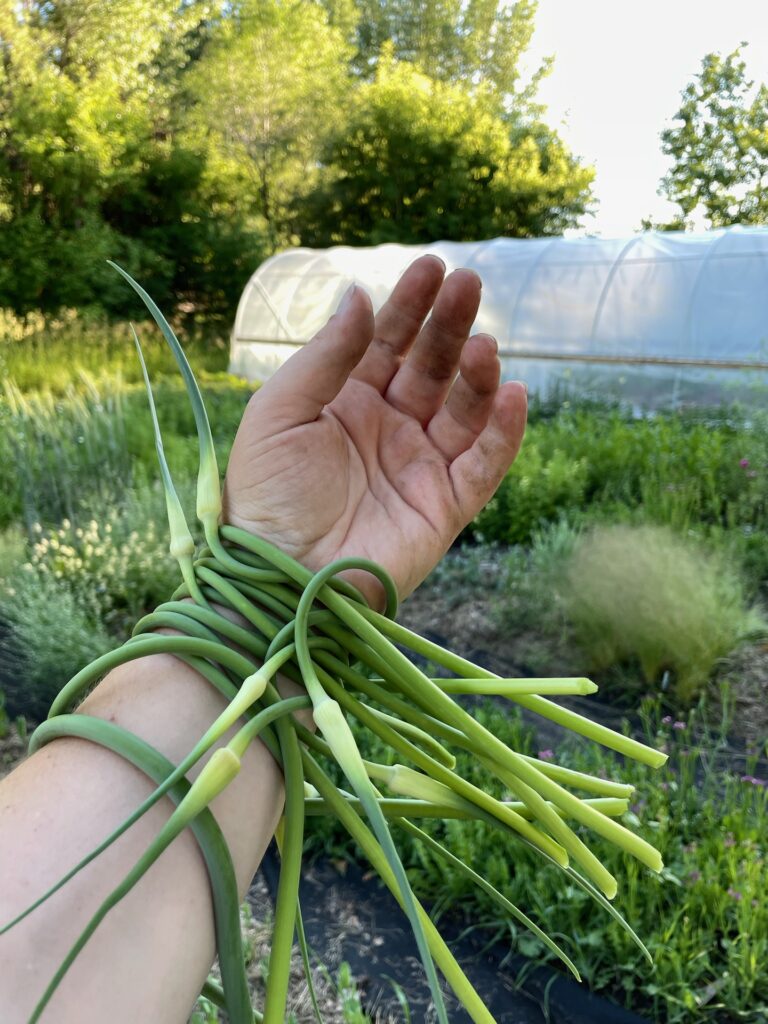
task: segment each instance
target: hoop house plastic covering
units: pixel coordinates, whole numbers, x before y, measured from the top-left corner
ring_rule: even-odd
[[[492,333],[499,341],[504,378],[524,378],[532,389],[543,394],[562,384],[575,393],[621,397],[640,407],[749,398],[761,394],[768,381],[768,229],[736,227],[704,233],[644,233],[628,239],[558,238],[523,240],[501,238],[479,243],[437,243],[426,246],[385,245],[371,248],[293,249],[267,260],[251,277],[240,301],[232,338],[231,371],[252,379],[263,379],[324,324],[352,280],[366,288],[378,309],[405,268],[423,252],[442,257],[449,271],[459,266],[474,268],[483,278],[483,298],[474,330]]]

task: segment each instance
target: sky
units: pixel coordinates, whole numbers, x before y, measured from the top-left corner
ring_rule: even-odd
[[[574,152],[596,167],[595,193],[599,201],[597,216],[585,219],[583,233],[619,238],[639,231],[642,217],[667,220],[677,209],[656,194],[660,180],[670,163],[661,151],[660,132],[671,123],[679,104],[681,90],[697,75],[706,52],[729,53],[744,40],[749,44],[743,52],[751,78],[768,82],[768,0],[539,0],[535,31],[529,57],[534,67],[546,54],[555,56],[554,71],[541,85],[539,96],[549,109],[547,118]]]

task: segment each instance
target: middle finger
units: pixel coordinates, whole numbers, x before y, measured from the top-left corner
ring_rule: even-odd
[[[431,316],[419,334],[409,354],[393,378],[384,396],[398,410],[417,419],[425,426],[441,407],[456,375],[462,350],[476,316],[480,301],[481,283],[477,274],[469,270],[457,270],[446,278],[435,302]]]

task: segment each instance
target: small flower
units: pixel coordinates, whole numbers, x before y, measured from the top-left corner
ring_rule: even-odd
[[[659,783],[659,789],[663,791],[664,792],[668,792],[669,790],[669,783],[665,781],[663,781]]]
[[[662,724],[664,725],[668,725],[672,723],[672,717],[669,715],[667,715],[662,718]]]
[[[688,881],[690,884],[694,884],[701,880],[701,873],[697,870],[692,870],[688,875]]]
[[[554,757],[554,752],[550,749],[545,749],[538,752],[538,758],[544,761],[551,761]]]
[[[756,777],[752,775],[742,775],[740,781],[759,787],[764,788],[768,785],[768,780],[761,779]]]
[[[675,730],[681,731],[686,729],[686,723],[682,721],[675,721],[671,727]]]
[[[737,890],[731,887],[727,891],[727,895],[735,902],[739,902],[742,898],[742,894]]]
[[[746,477],[752,479],[756,478],[757,476],[758,475],[756,471],[751,470],[746,473]]]
[[[745,458],[742,458],[739,462],[739,466],[744,469],[748,468],[750,464],[750,463],[749,459]]]

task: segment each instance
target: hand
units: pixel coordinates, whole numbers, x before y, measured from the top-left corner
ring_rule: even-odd
[[[462,529],[489,500],[518,451],[526,425],[526,393],[517,381],[499,385],[500,368],[495,341],[488,334],[467,337],[480,303],[481,281],[472,271],[458,270],[444,279],[444,266],[435,256],[423,256],[408,268],[375,319],[369,297],[361,288],[352,286],[325,327],[251,398],[235,439],[225,480],[224,520],[260,535],[313,570],[343,556],[362,556],[381,564],[392,576],[403,598],[423,580]],[[364,573],[353,580],[378,604],[380,586]]]

